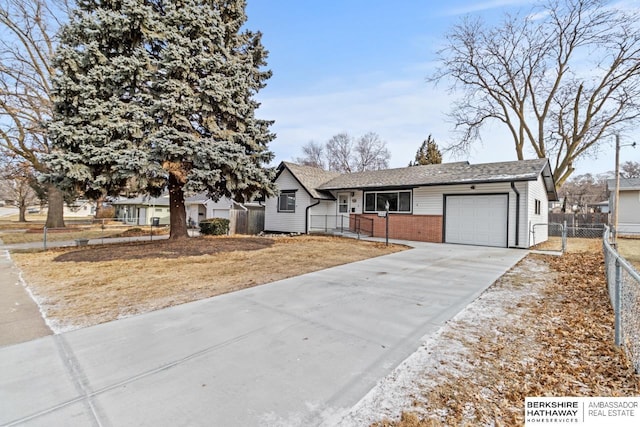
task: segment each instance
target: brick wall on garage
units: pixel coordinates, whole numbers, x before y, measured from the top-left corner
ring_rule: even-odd
[[[438,215],[419,215],[397,214],[391,213],[389,217],[389,238],[394,239],[419,241],[439,243],[443,242],[442,230],[443,224],[443,217]],[[358,216],[373,219],[373,237],[385,237],[386,219],[375,214],[363,214]]]

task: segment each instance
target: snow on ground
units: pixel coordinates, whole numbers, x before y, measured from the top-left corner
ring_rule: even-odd
[[[341,419],[328,420],[324,425],[337,425],[343,427],[366,426],[385,418],[396,419],[403,410],[420,411],[419,406],[414,406],[414,401],[419,400],[424,388],[430,388],[447,379],[449,373],[463,378],[470,369],[469,362],[473,357],[470,350],[465,344],[472,344],[475,338],[499,334],[495,324],[508,324],[516,320],[520,315],[512,309],[521,300],[543,298],[539,292],[545,282],[552,279],[553,275],[545,263],[528,257],[501,278],[478,298],[434,334],[423,337],[421,346],[388,376],[382,380]],[[527,364],[528,360],[524,356],[520,363]]]

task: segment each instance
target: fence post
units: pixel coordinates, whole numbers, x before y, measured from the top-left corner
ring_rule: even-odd
[[[615,345],[619,347],[622,343],[622,322],[621,315],[622,317],[621,308],[621,291],[622,269],[618,258],[616,255],[615,264],[615,294],[614,303],[615,325]]]
[[[44,249],[46,252],[47,248],[47,228],[46,225],[43,229],[43,243]]]
[[[562,233],[562,251],[563,255],[566,251],[567,241],[567,221],[565,220],[563,224]]]

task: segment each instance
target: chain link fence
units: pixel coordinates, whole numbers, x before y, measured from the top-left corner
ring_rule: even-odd
[[[540,250],[564,252],[573,248],[588,244],[588,240],[598,239],[602,239],[605,225],[597,223],[591,224],[570,225],[558,223],[539,223],[530,225],[530,237],[533,248]]]
[[[167,238],[169,234],[169,226],[157,224],[143,226],[131,225],[115,219],[107,220],[66,221],[66,228],[54,228],[33,226],[2,233],[4,247],[14,250],[45,250],[56,247],[66,247],[75,246],[79,247],[98,244],[121,243],[156,240]],[[197,235],[199,230],[189,230],[189,235]]]
[[[615,344],[623,348],[634,366],[636,373],[640,373],[640,276],[627,260],[621,256],[610,242],[610,235],[609,228],[605,227],[603,238],[603,249],[605,261],[605,273],[610,300],[615,312]]]

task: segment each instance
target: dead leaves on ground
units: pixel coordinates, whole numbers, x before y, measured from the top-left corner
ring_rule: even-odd
[[[614,318],[606,286],[602,253],[568,253],[562,257],[531,256],[525,261],[547,266],[551,271],[534,274],[547,276],[547,280],[536,281],[536,276],[532,273],[530,290],[534,295],[518,294],[507,309],[518,321],[500,319],[501,313],[483,325],[460,325],[448,338],[462,342],[466,351],[463,356],[466,360],[455,360],[462,355],[452,355],[453,362],[443,361],[444,367],[440,373],[424,373],[422,395],[414,400],[414,409],[403,414],[399,421],[387,420],[376,423],[376,427],[406,427],[448,425],[524,425],[524,399],[528,396],[632,396],[640,394],[640,379],[621,350],[614,346]],[[507,273],[494,287],[514,287],[514,278]]]

